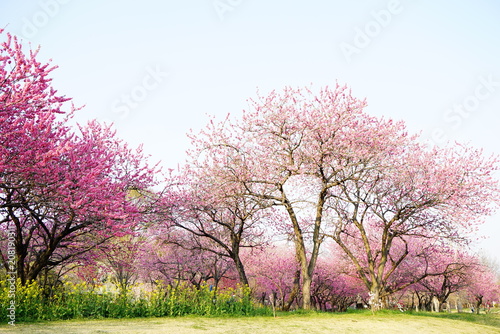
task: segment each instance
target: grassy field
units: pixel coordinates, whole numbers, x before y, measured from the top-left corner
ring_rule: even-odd
[[[476,333],[486,334],[493,333],[500,333],[500,314],[479,315],[465,314],[404,314],[393,312],[385,312],[374,315],[368,312],[360,313],[332,314],[286,314],[276,318],[268,317],[212,318],[202,317],[156,318],[141,319],[64,321],[29,324],[19,324],[14,327],[5,325],[0,329],[0,333],[63,333],[67,334],[78,333],[121,333],[125,334],[138,333],[148,334],[159,333],[191,334],[200,333],[219,333],[258,334],[262,333],[285,334],[298,333],[317,334],[330,333],[437,333],[441,334]]]

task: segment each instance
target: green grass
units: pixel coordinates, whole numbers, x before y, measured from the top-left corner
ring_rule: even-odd
[[[149,318],[98,320],[76,320],[44,322],[17,325],[14,329],[7,327],[0,328],[0,333],[27,333],[31,334],[46,333],[64,333],[71,334],[94,333],[120,333],[124,334],[139,333],[147,334],[166,333],[185,334],[208,333],[212,334],[223,333],[253,334],[260,333],[288,334],[301,333],[315,334],[350,333],[420,333],[459,334],[473,333],[490,334],[500,333],[500,314],[477,315],[464,313],[460,314],[435,314],[426,312],[416,313],[403,313],[396,311],[380,311],[373,315],[370,311],[350,311],[346,313],[330,313],[302,312],[279,313],[276,318],[271,316],[237,317],[205,317],[195,316],[156,318]]]
[[[460,313],[442,313],[420,312],[413,312],[410,314],[417,316],[422,316],[438,318],[444,319],[457,320],[495,327],[500,328],[500,313],[481,314],[477,315],[477,314],[468,313],[464,312]]]
[[[322,312],[300,310],[292,312],[277,312],[278,316],[283,318],[292,317],[302,317],[307,318],[324,317],[348,315],[359,315],[360,318],[371,317],[385,319],[397,319],[407,317],[426,317],[452,320],[457,321],[461,321],[498,328],[500,333],[500,309],[494,310],[488,314],[474,314],[469,312],[453,313],[439,312],[441,313],[431,312],[417,312],[411,311],[401,312],[397,310],[382,310],[378,311],[374,314],[369,310],[353,310],[349,309],[346,313],[340,313],[334,314]]]
[[[66,284],[50,299],[44,298],[41,288],[35,283],[24,286],[18,286],[16,292],[16,327],[7,324],[8,290],[0,283],[0,332],[25,333],[33,334],[40,333],[146,333],[174,333],[178,334],[205,333],[281,333],[286,334],[297,333],[318,334],[329,333],[469,333],[500,333],[500,314],[498,309],[491,314],[408,312],[403,313],[392,310],[383,310],[373,314],[368,310],[350,310],[345,313],[329,313],[310,311],[277,312],[277,317],[273,317],[270,309],[260,307],[252,302],[249,289],[245,288],[220,290],[215,296],[205,285],[200,289],[182,286],[176,289],[161,286],[136,298],[132,293],[120,294],[109,292],[98,294],[95,290],[81,284]]]

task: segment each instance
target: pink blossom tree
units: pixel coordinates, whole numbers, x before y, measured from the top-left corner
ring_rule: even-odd
[[[131,233],[123,236],[117,236],[100,246],[97,250],[98,260],[102,265],[111,275],[111,282],[119,289],[121,293],[125,293],[129,287],[139,279],[139,270],[137,270],[140,265],[139,259],[142,251],[146,244],[146,242],[143,237],[135,235]]]
[[[467,238],[498,203],[499,193],[498,182],[491,173],[497,169],[498,157],[484,158],[480,151],[458,146],[443,149],[437,148],[429,149],[415,142],[410,142],[393,152],[389,152],[379,160],[371,160],[360,171],[359,177],[339,182],[334,200],[326,204],[336,212],[338,221],[334,222],[334,232],[331,236],[353,262],[359,275],[376,300],[383,300],[387,295],[406,287],[402,285],[396,289],[388,289],[388,282],[397,272],[398,267],[410,257],[425,259],[433,253],[432,248],[420,247],[431,242],[434,248],[451,243],[463,244],[467,242]],[[420,277],[416,277],[417,281],[430,274],[426,269]],[[426,262],[423,268],[429,268]]]
[[[449,302],[450,295],[465,290],[469,284],[468,276],[471,270],[476,267],[476,262],[471,256],[464,252],[447,248],[431,252],[432,256],[428,260],[428,267],[432,267],[429,271],[423,278],[413,285],[413,289],[419,301],[419,309],[427,309],[432,305],[431,301],[436,300],[435,312],[443,309],[445,302]],[[425,299],[426,303],[422,303]]]
[[[172,185],[165,193],[165,199],[163,207],[168,233],[174,233],[177,229],[188,233],[189,239],[188,243],[183,237],[180,242],[174,238],[168,241],[192,251],[211,252],[217,257],[226,257],[233,261],[241,284],[245,285],[249,284],[245,268],[241,255],[242,250],[250,248],[261,247],[266,243],[266,237],[262,227],[264,222],[269,219],[269,211],[263,211],[267,208],[263,203],[246,195],[242,185],[229,179],[226,175],[232,171],[221,170],[219,165],[208,162],[198,156],[196,152],[192,152],[192,160],[181,169],[181,175],[174,181],[168,182]],[[195,144],[197,140],[194,136],[192,139]]]

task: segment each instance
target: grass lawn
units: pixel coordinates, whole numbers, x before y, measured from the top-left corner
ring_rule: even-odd
[[[337,314],[311,313],[307,314],[284,314],[276,318],[268,317],[211,318],[205,317],[157,318],[136,319],[76,320],[26,324],[18,324],[14,327],[3,324],[0,333],[63,333],[67,334],[78,333],[141,333],[145,334],[164,333],[174,334],[217,333],[259,334],[264,333],[286,334],[297,333],[317,334],[358,333],[436,333],[442,334],[475,333],[487,334],[492,333],[500,333],[500,314],[479,315],[465,314],[432,314],[428,313],[416,314],[406,314],[384,311],[374,315],[368,312]]]

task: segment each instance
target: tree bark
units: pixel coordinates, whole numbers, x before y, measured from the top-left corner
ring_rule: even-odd
[[[238,253],[236,253],[233,259],[234,262],[239,276],[240,283],[245,286],[248,286],[249,284],[247,276],[245,270],[244,266],[240,258]]]
[[[294,300],[295,300],[300,289],[300,281],[301,271],[297,270],[295,274],[292,290],[286,303],[283,307],[284,312],[285,311],[289,311]]]

